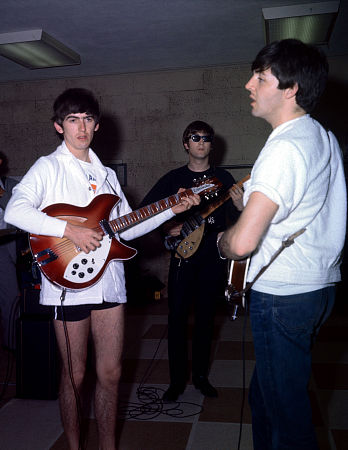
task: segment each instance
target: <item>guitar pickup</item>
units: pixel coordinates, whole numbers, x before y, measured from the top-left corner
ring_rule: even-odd
[[[113,239],[115,236],[115,234],[111,228],[110,224],[109,223],[106,219],[102,219],[99,223],[105,235],[108,235],[110,239]]]
[[[196,214],[188,219],[183,225],[181,232],[183,236],[183,237],[187,237],[194,231],[202,225],[205,221],[200,215]]]
[[[51,262],[55,261],[58,257],[53,251],[52,249],[45,249],[36,254],[35,255],[35,259],[37,263],[39,266],[43,266]],[[42,259],[39,261],[40,258],[45,258],[43,259]]]

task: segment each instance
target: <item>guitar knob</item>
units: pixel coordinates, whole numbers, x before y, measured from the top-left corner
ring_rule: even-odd
[[[79,272],[78,276],[80,277],[78,278],[84,278],[85,274],[83,272]]]

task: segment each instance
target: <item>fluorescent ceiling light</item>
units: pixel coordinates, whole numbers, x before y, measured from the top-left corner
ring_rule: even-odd
[[[269,43],[273,41],[290,38],[295,38],[307,43],[319,45],[328,43],[338,12],[340,1],[330,1],[326,2],[321,2],[270,8],[261,8],[265,22],[266,42]]]
[[[0,55],[12,60],[17,63],[31,69],[55,67],[80,64],[81,60],[79,55],[40,29],[34,30],[0,34]]]

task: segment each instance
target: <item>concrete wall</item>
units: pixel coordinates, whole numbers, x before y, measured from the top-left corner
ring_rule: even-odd
[[[103,118],[93,146],[103,160],[127,162],[128,174],[127,192],[136,203],[160,175],[186,161],[186,156],[181,143],[182,132],[188,123],[197,119],[205,120],[214,126],[217,134],[216,159],[219,164],[229,164],[253,162],[268,131],[268,125],[250,116],[248,93],[243,86],[250,73],[248,66],[230,67],[132,74],[74,79],[0,84],[0,149],[8,155],[11,175],[22,175],[40,155],[50,153],[58,141],[50,121],[53,101],[65,88],[80,86],[91,89],[100,100]]]
[[[65,89],[72,87],[84,87],[93,91],[100,101],[103,116],[92,146],[104,162],[127,163],[127,185],[124,189],[132,208],[136,206],[158,178],[169,170],[186,163],[186,155],[181,142],[182,133],[187,124],[194,120],[205,120],[215,128],[216,136],[214,151],[214,162],[219,165],[252,164],[270,131],[270,127],[263,121],[252,117],[250,113],[250,100],[244,86],[250,75],[250,65],[232,65],[234,66],[104,76],[31,82],[0,83],[0,150],[6,154],[9,160],[9,175],[22,176],[39,156],[52,152],[59,142],[51,122],[53,100]],[[332,61],[333,71],[327,95],[317,113],[318,118],[336,132],[345,149],[347,145],[347,111],[342,101],[343,95],[347,99],[347,58],[337,58]],[[153,232],[149,238],[140,238],[135,244],[141,251],[136,264],[141,266],[143,273],[153,273],[165,283],[168,257],[157,234]],[[245,174],[247,169],[233,171],[236,180]],[[135,263],[131,263],[129,267],[135,267]]]

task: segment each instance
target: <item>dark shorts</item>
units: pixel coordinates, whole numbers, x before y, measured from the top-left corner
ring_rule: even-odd
[[[56,306],[54,313],[54,319],[59,320],[64,320],[70,322],[80,321],[91,316],[91,311],[108,309],[116,307],[120,305],[120,303],[112,302],[104,302],[100,304],[94,304],[71,306]]]

